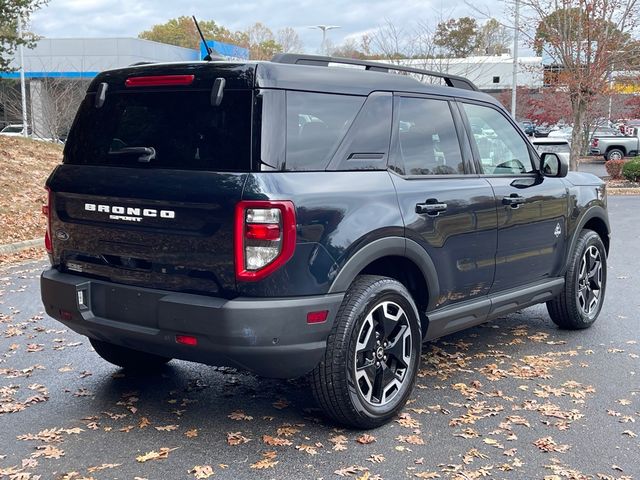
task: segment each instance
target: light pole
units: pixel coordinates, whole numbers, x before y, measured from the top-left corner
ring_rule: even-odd
[[[514,30],[513,53],[512,55],[513,59],[512,88],[511,105],[511,114],[515,121],[516,117],[517,86],[518,55],[518,45],[519,23],[519,16],[520,0],[515,0],[515,26]]]
[[[19,45],[20,67],[21,98],[22,104],[22,122],[23,126],[22,133],[23,136],[28,136],[27,108],[26,93],[25,79],[24,64],[24,49],[22,44]],[[21,41],[23,37],[22,22],[22,17],[21,12],[18,16],[17,22],[18,36]]]
[[[326,31],[334,29],[341,28],[340,26],[332,25],[316,25],[314,26],[310,26],[309,28],[322,30],[322,34],[321,53],[322,54],[326,55]]]

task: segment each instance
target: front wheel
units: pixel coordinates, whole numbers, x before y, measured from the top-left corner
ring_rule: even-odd
[[[327,346],[324,357],[312,373],[311,383],[315,398],[326,414],[337,422],[356,428],[375,428],[389,421],[402,409],[413,389],[419,363],[421,348],[421,332],[417,309],[410,294],[402,284],[391,278],[363,274],[357,278],[348,290],[335,320],[333,328],[327,340]]]
[[[582,329],[590,327],[596,320],[602,308],[606,288],[607,266],[606,250],[600,236],[592,230],[583,230],[578,237],[565,278],[565,286],[560,295],[547,303],[547,308],[551,318],[559,327],[566,329]]]

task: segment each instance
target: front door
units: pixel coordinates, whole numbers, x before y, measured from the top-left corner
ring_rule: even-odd
[[[434,309],[471,299],[483,298],[489,292],[494,277],[496,241],[496,210],[492,188],[486,180],[475,173],[468,138],[460,123],[460,117],[453,104],[446,99],[416,96],[396,96],[394,100],[394,130],[392,138],[391,161],[392,178],[396,188],[405,226],[406,237],[419,243],[434,263],[439,283],[439,293],[429,307]],[[453,118],[458,119],[458,130]]]
[[[473,137],[472,145],[477,161],[477,167],[492,186],[498,215],[498,236],[495,279],[491,291],[496,292],[547,279],[559,275],[562,268],[565,248],[567,224],[567,189],[561,179],[544,177],[537,172],[537,156],[517,127],[507,117],[503,112],[493,106],[473,103],[459,103]]]

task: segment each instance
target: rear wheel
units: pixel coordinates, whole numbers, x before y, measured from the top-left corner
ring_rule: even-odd
[[[113,344],[90,338],[90,342],[97,354],[105,360],[117,366],[130,370],[140,372],[157,370],[172,359],[170,358],[156,355],[131,349]]]
[[[606,160],[622,160],[624,157],[624,152],[619,149],[616,148],[609,150],[606,155]]]
[[[413,389],[420,359],[421,335],[417,309],[409,293],[403,285],[391,278],[367,275],[362,275],[357,278],[349,289],[338,313],[331,333],[328,338],[324,358],[312,373],[311,385],[316,399],[327,415],[339,423],[358,428],[373,428],[388,422],[405,404]]]
[[[567,329],[582,329],[587,328],[595,322],[601,310],[603,304],[606,286],[607,264],[606,252],[603,242],[597,233],[591,230],[583,230],[579,236],[565,278],[565,284],[564,289],[560,295],[547,303],[547,308],[551,318],[559,327]]]

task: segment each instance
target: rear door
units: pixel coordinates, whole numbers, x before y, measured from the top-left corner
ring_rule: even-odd
[[[460,108],[473,139],[472,145],[479,169],[493,188],[498,216],[498,237],[495,280],[491,292],[497,292],[557,276],[562,268],[565,248],[568,205],[566,187],[561,179],[545,177],[538,174],[535,164],[539,159],[520,131],[502,110],[492,105],[466,102],[460,102]]]
[[[439,283],[439,296],[429,307],[433,309],[484,296],[488,293],[494,278],[496,241],[496,210],[491,185],[474,172],[467,136],[463,128],[456,129],[457,112],[446,98],[402,95],[395,98],[391,165],[392,175],[405,225],[406,236],[420,244],[435,266]]]
[[[65,147],[64,162],[48,180],[53,205],[52,228],[54,263],[62,270],[122,283],[177,291],[229,295],[235,290],[233,255],[234,206],[241,197],[246,175],[250,168],[252,103],[253,95],[251,82],[238,80],[237,75],[227,70],[217,72],[218,76],[227,76],[222,102],[216,106],[211,97],[216,70],[210,65],[206,72],[193,68],[181,72],[177,66],[159,76],[157,68],[121,70],[97,78],[81,106]],[[106,95],[103,104],[95,99],[106,87]]]

